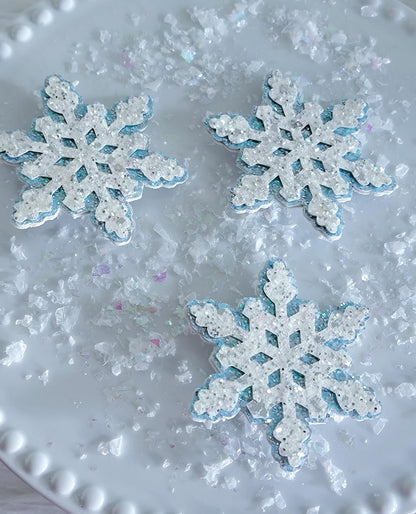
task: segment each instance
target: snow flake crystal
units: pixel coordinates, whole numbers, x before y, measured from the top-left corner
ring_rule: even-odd
[[[208,300],[191,302],[188,307],[189,315],[195,328],[209,341],[217,345],[212,355],[212,363],[220,373],[213,374],[197,392],[191,408],[195,419],[217,421],[233,417],[243,408],[253,422],[267,424],[273,455],[286,470],[293,471],[299,469],[307,455],[310,435],[310,423],[321,423],[334,412],[348,414],[357,418],[374,417],[382,411],[373,391],[347,372],[352,361],[345,349],[364,328],[368,313],[367,308],[351,303],[321,313],[313,303],[298,299],[296,286],[292,275],[282,260],[276,259],[269,262],[263,273],[260,285],[260,298],[246,298],[236,311],[227,305]]]
[[[47,78],[42,92],[45,116],[36,119],[30,132],[0,132],[0,156],[12,163],[20,163],[19,175],[28,185],[14,207],[14,220],[19,228],[33,227],[56,217],[62,205],[76,216],[90,211],[92,221],[100,226],[105,235],[121,245],[130,241],[133,226],[132,214],[129,202],[141,198],[144,186],[155,188],[171,187],[186,180],[188,172],[174,160],[157,153],[148,153],[149,139],[139,131],[144,129],[152,113],[152,100],[149,96],[130,97],[118,103],[109,111],[101,104],[86,105],[70,83],[54,75]]]
[[[207,127],[217,140],[231,148],[240,150],[239,164],[245,172],[232,194],[232,206],[239,212],[253,211],[267,207],[277,198],[288,206],[303,205],[306,213],[326,235],[337,238],[341,235],[343,225],[339,202],[350,200],[353,188],[362,192],[374,191],[379,194],[391,192],[395,186],[394,180],[385,171],[368,160],[360,158],[360,142],[351,134],[357,131],[366,116],[367,104],[360,100],[350,100],[325,109],[315,102],[304,103],[294,85],[277,70],[266,78],[264,89],[265,104],[256,108],[254,116],[250,118],[237,114],[222,114],[208,118]]]

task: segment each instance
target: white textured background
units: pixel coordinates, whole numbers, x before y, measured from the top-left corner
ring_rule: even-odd
[[[62,510],[53,505],[39,494],[33,490],[11,472],[0,462],[0,514],[7,514],[15,513],[22,514],[63,514]],[[3,24],[13,18],[16,13],[29,6],[37,3],[37,0],[0,0],[0,30]],[[416,10],[416,0],[400,0],[404,3]],[[374,3],[370,0],[368,4]],[[363,1],[363,4],[368,3]]]

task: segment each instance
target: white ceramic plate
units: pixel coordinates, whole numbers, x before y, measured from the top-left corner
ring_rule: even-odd
[[[202,2],[156,0],[144,6],[126,1],[92,0],[63,15],[71,1],[50,9],[54,23],[36,30],[29,11],[19,20],[21,30],[4,37],[1,80],[1,129],[29,129],[33,117],[40,115],[39,100],[32,92],[41,90],[45,76],[55,72],[74,82],[88,104],[99,100],[110,107],[119,99],[145,90],[155,99],[155,113],[147,131],[154,148],[187,163],[191,179],[171,192],[146,190],[143,199],[133,204],[136,232],[129,246],[117,247],[105,239],[84,218],[73,220],[67,213],[37,229],[18,231],[10,222],[13,200],[22,188],[13,168],[0,163],[3,185],[1,189],[0,295],[0,359],[10,343],[23,340],[27,346],[23,361],[0,367],[0,456],[6,464],[37,490],[70,512],[93,511],[111,513],[275,512],[282,508],[291,513],[339,512],[412,513],[416,507],[414,375],[415,306],[414,299],[415,182],[412,174],[416,164],[414,114],[416,64],[410,51],[415,45],[416,15],[396,2],[266,1],[234,8],[233,2],[209,2],[222,13],[227,34],[221,36],[222,24],[200,16],[200,24],[215,28],[212,40],[193,55],[183,32],[178,33],[165,14],[174,13],[182,32],[198,25],[186,12],[191,6],[206,7]],[[367,328],[351,351],[354,371],[374,388],[383,405],[382,419],[359,423],[349,419],[315,427],[309,463],[290,481],[271,457],[261,429],[251,430],[242,414],[234,420],[209,427],[192,422],[189,407],[194,392],[212,370],[208,361],[210,346],[188,330],[182,311],[187,300],[209,298],[237,305],[242,297],[255,294],[258,274],[272,256],[284,258],[296,276],[301,298],[311,298],[323,308],[349,300],[367,304],[372,314]],[[356,196],[345,207],[345,233],[337,243],[324,240],[298,209],[287,210],[279,205],[249,216],[232,214],[226,193],[239,176],[234,154],[214,144],[201,123],[207,112],[233,111],[248,114],[260,100],[263,76],[276,67],[298,79],[306,99],[318,94],[324,105],[359,95],[370,103],[364,154],[388,165],[400,186],[390,197]],[[154,58],[142,69],[137,45],[145,38]],[[168,51],[164,32],[174,34]],[[188,75],[190,65],[196,68],[192,85]],[[116,443],[122,435],[120,455]],[[111,454],[107,443],[115,439]]]

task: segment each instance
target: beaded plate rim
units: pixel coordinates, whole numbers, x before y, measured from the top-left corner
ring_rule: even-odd
[[[11,16],[0,29],[0,62],[11,58],[20,44],[27,43],[31,40],[35,32],[41,28],[51,25],[58,16],[73,11],[81,0],[33,0],[32,5],[25,7],[20,11]]]

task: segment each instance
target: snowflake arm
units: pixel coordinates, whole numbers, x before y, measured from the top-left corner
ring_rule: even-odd
[[[277,199],[288,206],[303,206],[306,214],[330,237],[340,237],[343,228],[342,213],[339,203],[351,199],[353,189],[364,192],[373,191],[379,194],[391,192],[395,187],[395,183],[385,170],[360,156],[360,143],[352,134],[358,130],[366,117],[367,105],[362,100],[350,100],[325,109],[315,102],[304,102],[297,90],[290,80],[277,71],[267,77],[264,86],[264,104],[257,107],[251,119],[238,114],[223,114],[209,117],[206,125],[217,141],[224,143],[227,147],[239,151],[238,163],[244,173],[232,193],[231,204],[239,212],[255,211],[267,207]]]
[[[149,153],[146,157],[142,158],[136,165],[143,177],[143,181],[148,187],[155,188],[165,187],[170,188],[176,186],[179,182],[183,182],[188,177],[183,167],[179,165],[175,159],[167,157],[158,153]]]
[[[195,417],[215,421],[234,416],[240,409],[242,405],[242,394],[247,387],[245,379],[241,380],[239,376],[235,374],[235,369],[229,366],[226,361],[221,362],[216,359],[217,351],[213,351],[212,360],[216,361],[221,373],[211,376],[198,392],[192,407]],[[229,348],[233,340],[242,338],[243,329],[239,324],[233,311],[228,305],[209,301],[205,302],[192,302],[188,307],[188,312],[194,327],[209,341],[217,341],[219,354],[222,347]]]
[[[384,168],[377,166],[369,160],[360,158],[360,144],[358,140],[349,134],[351,134],[359,130],[359,126],[364,122],[367,116],[368,106],[363,100],[348,100],[343,103],[332,106],[320,115],[324,122],[324,130],[333,130],[337,144],[328,149],[328,157],[336,161],[336,168],[342,170],[350,175],[354,180],[354,187],[363,191],[369,191],[373,190],[380,194],[384,192],[390,192],[395,185],[393,179],[385,172]],[[337,145],[339,149],[338,154],[336,151]],[[339,194],[335,190],[335,194]]]
[[[308,423],[303,420],[296,417],[291,417],[287,416],[282,418],[277,424],[273,424],[269,432],[269,436],[272,442],[272,453],[276,460],[280,462],[283,467],[291,471],[299,469],[303,463],[308,454],[308,442],[310,437],[311,431]]]
[[[244,144],[253,141],[261,141],[261,136],[260,131],[252,127],[249,120],[246,117],[239,115],[227,113],[223,113],[218,116],[212,116],[207,119],[206,125],[217,141],[221,142],[230,148],[234,149],[238,149],[242,148]]]
[[[293,86],[290,80],[277,70],[267,76],[264,85],[264,99],[273,106],[274,110],[283,118],[287,118],[289,120],[294,117],[301,103],[301,100],[297,91]],[[299,126],[298,128],[303,128]]]
[[[267,267],[260,283],[260,288],[268,299],[273,302],[276,309],[282,308],[286,309],[287,304],[297,295],[297,288],[292,273],[288,270],[283,261],[277,260],[273,266]]]
[[[346,167],[344,164],[344,170],[351,174],[354,180],[354,187],[365,192],[373,190],[379,194],[388,193],[395,187],[394,179],[388,175],[383,167],[379,167],[367,159],[359,159],[353,160],[345,159],[350,161]]]
[[[76,112],[78,107],[82,104],[82,99],[69,82],[62,80],[58,75],[52,75],[45,80],[45,87],[42,93],[43,102],[51,115],[57,119],[63,118],[63,122],[69,125],[75,120],[77,116]]]
[[[322,343],[330,344],[333,348],[337,349],[345,345],[354,341],[360,332],[364,330],[366,322],[369,316],[368,308],[364,306],[351,303],[347,303],[337,309],[332,310],[324,314],[319,322],[321,329],[318,334]]]
[[[342,217],[342,211],[335,199],[326,191],[320,186],[310,185],[305,189],[304,194],[305,203],[304,208],[306,214],[313,220],[315,220],[316,224],[324,230],[326,234],[332,237],[338,237],[343,228]]]
[[[153,100],[147,95],[143,95],[139,97],[130,97],[116,104],[109,114],[112,126],[115,134],[117,129],[126,133],[134,133],[145,128],[152,115],[153,109]]]
[[[193,325],[206,340],[215,344],[211,362],[218,372],[210,376],[202,387],[197,390],[191,409],[195,419],[217,421],[234,417],[240,410],[244,410],[253,422],[268,424],[273,456],[288,470],[299,470],[308,452],[311,424],[324,422],[334,410],[360,418],[376,416],[381,410],[373,391],[362,384],[359,379],[348,373],[352,360],[345,349],[364,328],[368,313],[367,308],[350,303],[321,313],[312,302],[306,302],[297,298],[297,289],[293,276],[282,260],[276,259],[269,262],[261,276],[259,298],[245,298],[237,310],[210,300],[190,303],[188,312]]]
[[[327,378],[325,386],[333,394],[339,408],[342,412],[350,414],[360,419],[377,416],[381,411],[380,403],[375,399],[375,395],[372,390],[367,388],[357,380],[352,377],[345,376],[342,381],[335,378]]]
[[[46,79],[42,94],[45,115],[35,120],[31,132],[26,134],[20,131],[9,133],[0,131],[0,156],[9,162],[20,164],[19,175],[28,185],[14,205],[14,221],[19,228],[33,227],[57,216],[61,206],[70,211],[74,217],[89,212],[92,221],[101,228],[104,234],[117,243],[124,244],[130,240],[134,224],[130,202],[141,198],[144,186],[155,188],[164,187],[173,187],[187,179],[187,171],[173,159],[157,153],[148,153],[149,142],[147,137],[140,132],[145,128],[152,113],[152,100],[146,95],[128,98],[118,103],[109,111],[101,104],[86,105],[70,83],[55,75]]]
[[[134,223],[132,217],[132,210],[128,202],[119,202],[119,195],[108,189],[103,191],[98,202],[96,195],[92,194],[85,202],[86,209],[91,212],[91,221],[101,227],[104,234],[113,240],[119,242],[126,242],[130,240],[132,231],[134,227]]]
[[[27,225],[34,226],[38,226],[42,224],[47,220],[53,219],[57,216],[60,204],[62,200],[62,191],[57,187],[53,181],[49,181],[45,186],[25,189],[15,204],[14,219],[18,227],[24,227]]]
[[[224,338],[231,337],[239,338],[241,334],[241,328],[238,324],[233,310],[227,304],[218,304],[212,301],[199,302],[195,301],[188,304],[188,312],[195,328],[204,335],[207,340],[218,339],[225,343]]]
[[[192,410],[195,417],[201,420],[208,419],[215,422],[221,419],[231,418],[240,410],[241,396],[241,391],[239,387],[239,381],[226,379],[223,373],[211,376],[204,386],[200,388],[195,399],[192,406]]]
[[[28,154],[33,159],[37,153],[41,153],[44,149],[44,142],[39,139],[35,139],[36,135],[32,134],[27,135],[23,131],[18,130],[10,133],[4,132],[0,133],[0,155],[2,151],[3,153],[2,157],[12,163],[16,163],[23,162],[23,156]]]

